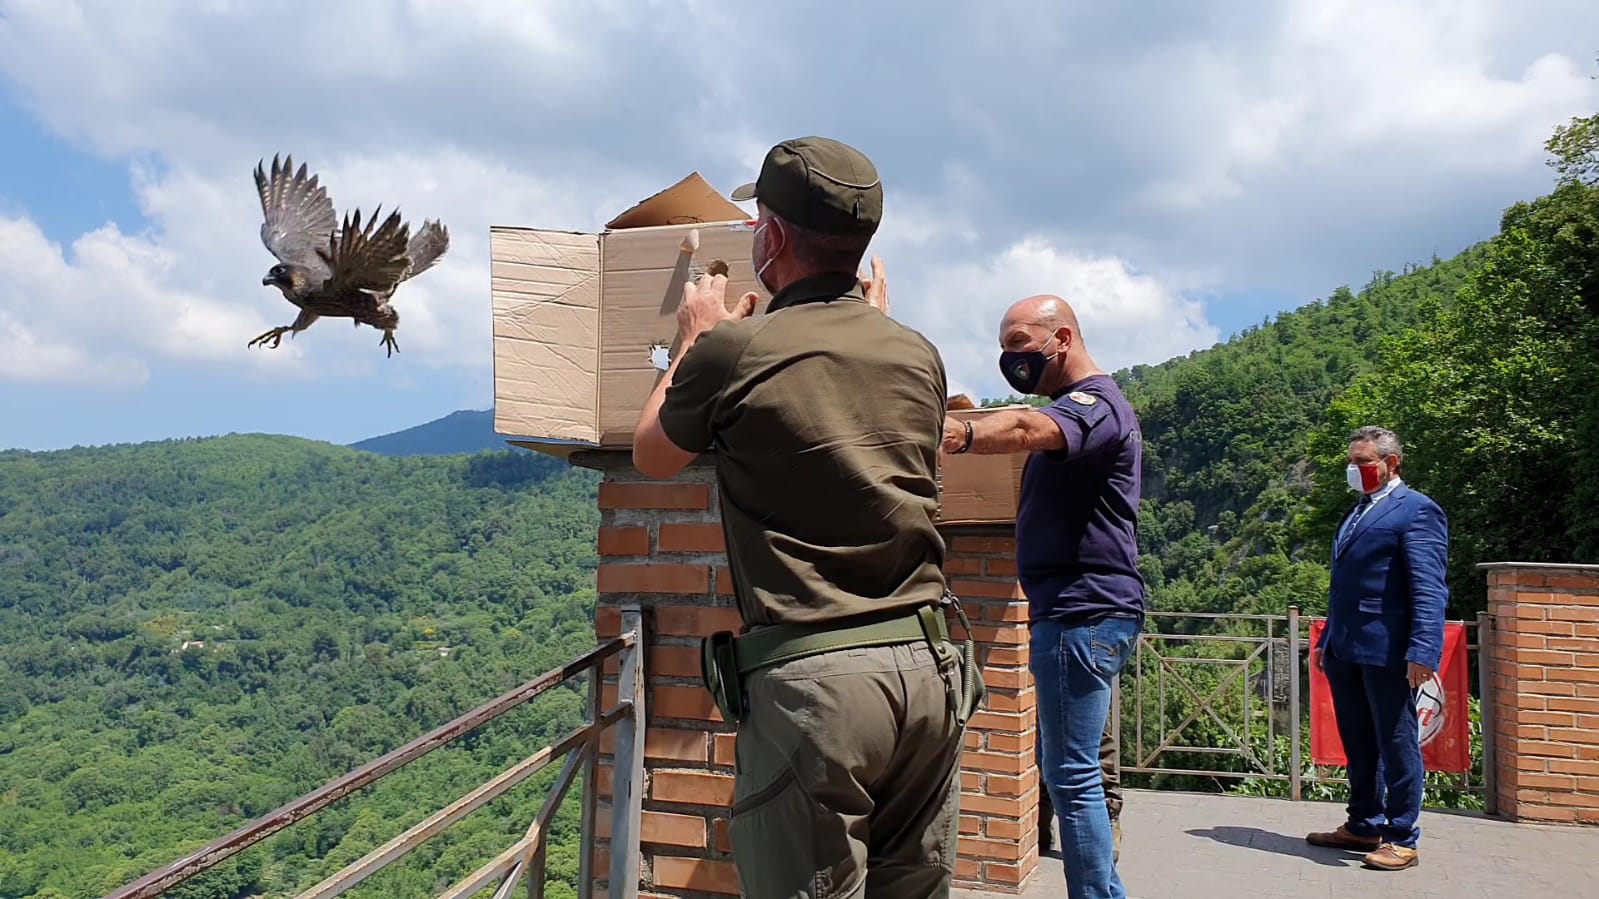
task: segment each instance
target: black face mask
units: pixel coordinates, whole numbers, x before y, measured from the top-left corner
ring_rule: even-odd
[[[1002,374],[1013,389],[1023,394],[1033,394],[1042,379],[1044,371],[1053,357],[1040,349],[1028,351],[1005,351],[1001,353],[999,364]],[[1047,347],[1054,340],[1053,336],[1043,345]]]

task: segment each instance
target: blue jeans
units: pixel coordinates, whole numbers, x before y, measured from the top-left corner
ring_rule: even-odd
[[[1354,664],[1327,653],[1323,655],[1323,664],[1346,757],[1350,792],[1347,827],[1350,832],[1362,836],[1375,836],[1400,846],[1416,848],[1422,831],[1417,825],[1423,799],[1425,776],[1414,691],[1409,687],[1407,665],[1377,666]]]
[[[1101,739],[1108,719],[1114,681],[1129,661],[1142,621],[1133,617],[1104,617],[1092,623],[1066,624],[1049,619],[1032,624],[1029,664],[1037,688],[1038,718],[1043,758],[1038,761],[1042,777],[1057,812],[1069,899],[1125,899],[1127,894],[1114,864],[1112,828],[1106,807],[1100,760]]]

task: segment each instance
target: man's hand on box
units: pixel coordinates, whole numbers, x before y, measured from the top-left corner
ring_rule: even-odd
[[[941,442],[941,450],[947,454],[958,454],[968,449],[968,433],[965,423],[953,417],[946,416],[944,423],[943,436]]]
[[[889,311],[888,287],[883,263],[880,257],[873,256],[871,265],[872,273],[870,278],[860,278],[866,301],[875,308],[887,315]]]
[[[727,276],[719,275],[703,275],[695,281],[685,283],[683,300],[676,312],[680,339],[685,344],[694,340],[723,321],[742,319],[752,314],[759,296],[752,292],[744,295],[730,312],[726,304]]]

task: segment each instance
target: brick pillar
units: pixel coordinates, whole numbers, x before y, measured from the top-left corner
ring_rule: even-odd
[[[1488,570],[1489,612],[1492,619],[1490,646],[1490,695],[1484,699],[1494,722],[1495,745],[1492,759],[1498,814],[1513,820],[1599,824],[1599,565],[1558,565],[1523,563],[1493,563],[1481,566]]]
[[[984,706],[969,723],[962,768],[961,829],[956,875],[961,886],[998,892],[1018,892],[1032,879],[1038,864],[1038,813],[1040,784],[1034,754],[1035,730],[1035,693],[1028,665],[1027,605],[1016,582],[1014,528],[1005,527],[943,527],[950,551],[944,567],[952,589],[960,597],[973,630],[978,659],[988,691]]]
[[[597,636],[604,639],[620,633],[620,604],[635,602],[651,610],[653,631],[644,674],[647,722],[644,732],[645,778],[641,826],[641,891],[651,896],[696,897],[739,894],[727,843],[726,816],[733,796],[733,738],[700,680],[698,639],[719,629],[737,629],[741,623],[733,604],[711,468],[697,464],[673,482],[650,481],[632,469],[626,453],[596,453],[574,458],[575,463],[601,470],[596,621]],[[608,876],[610,768],[614,760],[614,728],[601,743],[601,774],[596,778],[601,805],[596,820],[596,883],[602,889]],[[602,705],[615,702],[617,664],[607,665]]]
[[[651,645],[644,674],[647,708],[641,849],[641,891],[651,897],[707,897],[738,894],[727,829],[733,782],[734,738],[700,682],[698,640],[714,631],[742,625],[733,603],[712,467],[698,462],[673,482],[649,481],[633,469],[625,452],[575,454],[572,463],[601,471],[597,635],[604,639],[620,633],[620,605],[637,602],[652,615]],[[973,719],[962,772],[962,820],[957,875],[963,886],[1015,893],[1029,880],[1037,863],[1037,774],[1033,759],[1033,690],[1028,672],[1025,613],[1014,580],[1014,547],[1008,527],[996,529],[945,528],[952,550],[948,571],[971,619],[989,692],[985,707]],[[609,806],[614,737],[601,745],[595,851],[596,893],[604,894],[609,854]],[[617,664],[607,665],[601,703],[615,702]]]

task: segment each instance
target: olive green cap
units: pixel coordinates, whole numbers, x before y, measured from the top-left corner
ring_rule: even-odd
[[[875,232],[882,218],[882,187],[876,168],[862,152],[833,139],[809,136],[781,142],[767,152],[757,180],[732,191],[731,198],[738,201],[756,199],[784,219],[812,231],[842,235],[869,235]]]

